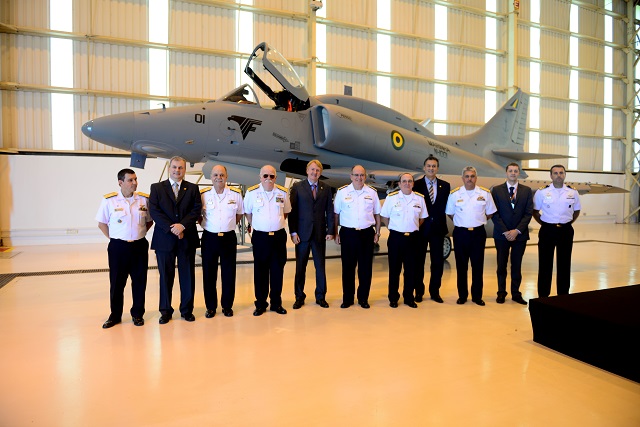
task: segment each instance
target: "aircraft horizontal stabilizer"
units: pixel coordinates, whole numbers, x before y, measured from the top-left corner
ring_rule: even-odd
[[[613,186],[605,184],[577,182],[565,182],[565,184],[570,186],[575,189],[581,194],[617,194],[628,193],[629,191],[623,188]],[[520,180],[518,181],[530,187],[535,191],[552,183],[551,181],[539,180],[526,180]]]
[[[506,157],[512,159],[521,161],[524,160],[535,160],[569,158],[574,158],[574,156],[565,155],[561,154],[545,153],[533,153],[517,151],[497,150],[492,150],[493,153],[499,156]]]

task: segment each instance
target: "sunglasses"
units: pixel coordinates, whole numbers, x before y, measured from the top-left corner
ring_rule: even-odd
[[[277,176],[270,174],[264,174],[261,176],[265,179],[269,178],[272,179],[273,179]]]

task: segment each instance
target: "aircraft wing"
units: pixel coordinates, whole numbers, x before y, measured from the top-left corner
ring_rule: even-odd
[[[398,180],[398,176],[403,170],[379,170],[367,170],[367,184],[380,189],[389,189],[389,183],[394,183]],[[352,181],[350,179],[351,169],[349,168],[332,168],[323,170],[322,175],[330,180],[343,181],[344,184],[348,184]]]
[[[546,153],[533,153],[517,151],[501,150],[492,150],[493,153],[497,155],[519,161],[526,160],[541,160],[545,159],[568,158],[574,158],[574,156],[560,154]]]

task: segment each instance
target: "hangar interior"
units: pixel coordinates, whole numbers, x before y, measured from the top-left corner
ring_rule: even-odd
[[[585,195],[576,229],[571,292],[635,284],[639,255],[637,170],[637,10],[633,1],[549,1],[325,0],[319,3],[295,0],[0,0],[0,136],[0,236],[3,246],[13,247],[0,258],[0,322],[5,350],[0,353],[0,371],[8,386],[0,401],[0,419],[11,425],[183,425],[189,421],[209,424],[360,425],[507,425],[520,424],[639,425],[640,385],[533,344],[527,309],[515,304],[455,307],[455,261],[450,258],[443,285],[445,305],[423,303],[418,310],[391,310],[385,302],[386,256],[376,256],[372,311],[340,310],[339,257],[328,260],[330,310],[310,306],[281,318],[253,319],[250,252],[243,254],[249,264],[239,266],[236,317],[205,319],[201,309],[194,324],[175,321],[161,329],[157,324],[157,270],[149,270],[146,325],[137,329],[127,322],[106,332],[98,329],[108,310],[108,280],[104,239],[93,220],[102,195],[117,189],[116,172],[129,164],[128,155],[86,138],[79,129],[89,119],[122,112],[195,104],[220,97],[249,80],[242,72],[253,46],[265,40],[291,61],[311,94],[342,93],[348,85],[355,96],[378,102],[427,125],[435,134],[462,135],[479,129],[519,87],[531,95],[524,151],[567,154],[568,181],[605,183],[630,190],[629,194]],[[523,265],[525,299],[536,297],[537,250],[535,232]],[[161,178],[165,161],[151,158],[144,170],[137,170],[142,192]],[[489,239],[485,260],[485,293],[488,303],[496,289],[494,250]],[[547,179],[552,160],[531,160],[521,165],[533,179]],[[285,269],[285,305],[291,306],[294,263]],[[339,249],[330,246],[328,255],[338,257]],[[203,308],[199,287],[195,306]]]

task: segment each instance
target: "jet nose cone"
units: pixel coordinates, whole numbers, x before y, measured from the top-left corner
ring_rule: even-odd
[[[81,130],[84,135],[90,138],[91,138],[91,136],[93,125],[93,120],[91,120],[87,122],[82,126]]]
[[[134,113],[122,113],[103,117],[88,121],[81,128],[83,134],[92,139],[101,143],[120,149],[129,150],[134,137]]]

